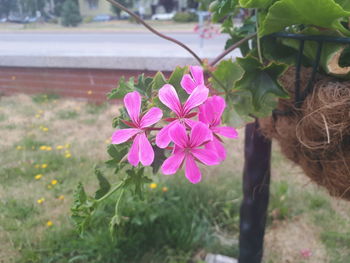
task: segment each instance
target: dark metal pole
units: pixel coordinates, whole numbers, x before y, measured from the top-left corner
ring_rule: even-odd
[[[271,140],[263,136],[259,129],[259,124],[257,120],[255,122],[246,125],[245,134],[245,160],[243,178],[243,193],[244,195],[240,211],[240,235],[239,240],[240,244],[239,251],[239,263],[261,263],[263,252],[263,243],[269,197],[270,171],[271,149]]]

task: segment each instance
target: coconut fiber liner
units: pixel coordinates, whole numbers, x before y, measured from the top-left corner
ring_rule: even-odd
[[[331,195],[345,199],[350,201],[350,81],[344,81],[320,74],[316,76],[313,92],[306,97],[302,105],[299,109],[295,107],[294,103],[295,75],[295,68],[290,68],[280,79],[283,86],[290,94],[290,99],[280,99],[278,103],[277,110],[284,112],[289,112],[289,114],[283,115],[278,114],[272,117],[260,119],[260,123],[263,134],[269,138],[277,140],[281,148],[282,153],[289,159],[300,166],[308,177],[313,181],[327,189]],[[311,76],[311,69],[302,69],[301,74],[301,87],[306,87],[307,83]]]

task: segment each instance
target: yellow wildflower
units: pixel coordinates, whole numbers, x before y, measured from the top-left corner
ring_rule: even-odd
[[[52,149],[52,147],[48,146],[46,147],[46,151],[51,151]]]
[[[38,180],[42,178],[44,176],[41,174],[37,174],[36,176],[35,174],[35,179]]]
[[[52,186],[53,185],[55,185],[59,182],[55,179],[51,181]]]
[[[52,189],[52,185],[48,185],[47,187],[48,189]]]
[[[46,164],[42,164],[41,167],[42,168],[44,169],[47,168],[48,165]]]
[[[53,222],[50,220],[48,220],[46,224],[48,226],[46,227],[50,227],[53,226]]]
[[[61,145],[59,145],[55,147],[57,148],[55,149],[59,150],[63,149],[63,146]]]
[[[43,127],[42,130],[42,131],[47,132],[49,129],[47,127]]]
[[[40,169],[40,165],[38,164],[37,163],[34,167],[38,169],[39,167]]]
[[[157,184],[156,183],[152,183],[148,186],[152,189],[153,189],[157,188]]]
[[[46,150],[47,148],[47,146],[43,145],[42,147],[41,145],[39,149],[42,150]]]
[[[65,196],[64,198],[64,195],[60,195],[58,198],[58,200],[64,200]]]
[[[92,90],[90,90],[86,92],[88,93],[86,94],[91,95],[92,94]]]
[[[22,146],[17,146],[16,148],[17,150],[21,150],[22,148]]]
[[[168,191],[168,187],[163,187],[162,190],[162,192],[167,192]]]
[[[36,118],[40,118],[42,116],[40,114],[36,114],[35,117]]]
[[[65,153],[65,158],[71,158],[71,153],[67,152],[69,153]]]
[[[65,148],[68,148],[66,149],[70,148],[70,144],[68,142],[66,145],[65,143]]]
[[[38,205],[39,204],[41,204],[46,200],[44,198],[41,198],[37,200]]]

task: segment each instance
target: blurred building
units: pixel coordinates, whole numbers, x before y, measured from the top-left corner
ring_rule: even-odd
[[[162,13],[175,11],[179,11],[183,10],[187,8],[187,0],[139,0],[137,1],[133,1],[133,5],[131,9],[143,15],[151,15],[155,13]],[[82,16],[92,16],[102,14],[106,14],[113,15],[113,10],[112,12],[111,4],[104,0],[79,0],[80,12]]]

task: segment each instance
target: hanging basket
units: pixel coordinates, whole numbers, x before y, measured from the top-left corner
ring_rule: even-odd
[[[306,175],[318,184],[326,188],[332,196],[339,197],[350,201],[350,81],[343,81],[339,79],[321,74],[317,72],[322,45],[321,40],[313,68],[301,68],[302,47],[300,48],[297,62],[295,67],[291,67],[281,78],[281,82],[290,95],[290,99],[280,99],[277,108],[274,112],[272,117],[260,119],[261,129],[266,136],[277,140],[284,155],[302,168]],[[350,41],[348,38],[342,38],[341,41]]]

